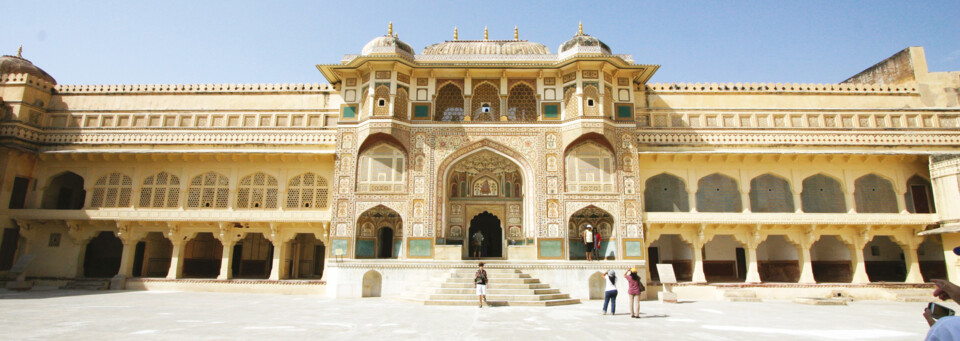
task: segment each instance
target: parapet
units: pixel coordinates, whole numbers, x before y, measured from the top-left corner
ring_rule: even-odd
[[[838,93],[842,94],[853,93],[862,94],[866,93],[887,94],[915,94],[917,89],[915,84],[884,85],[880,84],[859,84],[843,83],[839,84],[789,83],[655,83],[646,85],[646,90],[652,92],[678,92],[700,93],[707,92],[730,93]]]
[[[298,83],[294,84],[288,83],[269,83],[267,84],[150,84],[116,85],[56,85],[55,90],[61,94],[110,93],[208,93],[212,92],[225,93],[290,92],[326,92],[335,90],[329,83]]]

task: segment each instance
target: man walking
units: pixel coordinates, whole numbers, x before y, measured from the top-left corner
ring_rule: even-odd
[[[475,259],[479,259],[482,255],[482,248],[485,238],[483,234],[479,229],[472,236],[472,245],[474,248],[473,255]]]
[[[475,284],[476,292],[478,296],[479,304],[479,308],[482,308],[484,302],[486,302],[486,296],[487,274],[484,268],[484,263],[480,261],[479,268],[475,275]],[[486,304],[489,306],[489,303]]]

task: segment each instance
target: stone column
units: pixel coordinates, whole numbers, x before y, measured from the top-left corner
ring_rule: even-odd
[[[862,284],[871,282],[865,270],[865,262],[863,254],[863,250],[870,237],[869,232],[870,228],[868,227],[861,231],[860,231],[853,237],[849,246],[851,254],[851,258],[853,269],[852,283]]]
[[[281,277],[286,278],[286,271],[282,271],[283,261],[288,250],[288,241],[272,241],[274,248],[271,271],[269,278],[271,280],[280,280]],[[283,273],[283,276],[280,275]]]
[[[758,262],[756,249],[763,240],[760,231],[760,225],[755,225],[752,229],[749,234],[745,236],[741,242],[744,247],[746,252],[745,256],[747,264],[747,271],[745,281],[747,283],[760,283],[761,279],[759,275]]]
[[[901,187],[895,190],[896,194],[896,200],[898,207],[899,213],[904,214],[908,214],[910,213],[907,208],[905,199],[906,195],[905,188]]]
[[[813,244],[798,244],[798,251],[800,266],[800,275],[798,283],[805,284],[811,284],[816,283],[812,270],[812,262],[810,250]]]
[[[793,198],[795,209],[794,213],[803,213],[802,208],[802,200],[801,193],[795,191],[793,194]]]
[[[186,242],[184,240],[177,238],[175,239],[170,239],[173,247],[172,250],[170,266],[166,278],[169,279],[177,279],[182,278],[183,268],[184,244],[185,246]]]
[[[694,267],[692,277],[692,282],[697,283],[704,283],[708,282],[706,281],[703,265],[703,252],[704,242],[696,242],[691,244],[693,248],[694,258]]]
[[[233,249],[236,244],[236,240],[228,239],[221,239],[222,246],[222,252],[221,265],[220,272],[217,279],[221,280],[232,279],[232,260]]]
[[[856,210],[856,205],[854,193],[852,190],[845,190],[844,192],[845,204],[847,209],[847,213],[857,213]]]
[[[923,237],[915,235],[921,231],[922,231],[922,226],[912,230],[909,235],[894,236],[895,240],[902,249],[904,254],[904,259],[907,270],[905,281],[905,283],[924,283],[920,269],[918,255],[917,251],[920,245],[923,241]]]
[[[118,230],[116,234],[121,241],[123,246],[120,267],[115,278],[119,279],[132,277],[132,271],[135,254],[136,246],[142,236],[139,234],[134,233],[132,226],[126,223],[122,223],[118,222],[117,225]]]
[[[232,262],[233,248],[236,244],[245,234],[239,231],[235,232],[230,230],[232,226],[230,223],[225,223],[221,222],[220,224],[219,234],[214,234],[221,241],[222,247],[221,268],[217,279],[221,280],[232,279]]]
[[[690,210],[691,213],[697,213],[698,211],[696,205],[696,192],[697,192],[696,188],[690,189],[688,187],[688,203]]]

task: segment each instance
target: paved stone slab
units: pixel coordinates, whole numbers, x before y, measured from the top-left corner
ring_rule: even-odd
[[[242,339],[294,339],[317,338],[344,340],[361,339],[392,339],[495,340],[499,339],[628,340],[919,340],[926,334],[927,327],[921,315],[925,303],[905,302],[855,301],[846,306],[812,306],[783,301],[752,303],[709,301],[670,304],[648,301],[640,303],[644,318],[631,320],[627,306],[620,306],[615,316],[600,316],[602,301],[587,301],[578,305],[551,307],[515,307],[429,306],[382,298],[336,300],[314,296],[146,291],[90,291],[58,290],[19,292],[0,290],[0,326],[3,339],[104,339],[119,340]],[[949,307],[960,309],[955,303]]]

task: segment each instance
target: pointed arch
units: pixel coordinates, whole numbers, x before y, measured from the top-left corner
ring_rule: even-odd
[[[242,209],[275,209],[278,205],[278,189],[279,183],[276,177],[267,174],[263,172],[258,172],[241,178],[238,184],[237,192],[236,207]]]
[[[516,82],[509,90],[507,105],[507,116],[510,121],[536,121],[538,116],[538,107],[535,89],[525,82]]]
[[[584,139],[581,143],[568,145],[564,158],[565,180],[566,190],[572,192],[612,192],[616,191],[614,183],[617,168],[615,154],[612,149],[599,143],[594,139]]]
[[[645,183],[644,196],[644,210],[648,212],[690,212],[689,197],[684,180],[680,177],[666,172],[648,178]]]
[[[770,173],[766,173],[752,179],[750,183],[750,191],[749,195],[751,212],[759,213],[776,212],[795,212],[795,205],[791,188],[788,180],[782,177]]]
[[[898,213],[898,204],[892,182],[890,180],[875,173],[871,173],[858,178],[854,182],[855,187],[854,194],[857,213]]]
[[[85,179],[81,176],[71,171],[64,171],[50,177],[44,190],[43,199],[41,204],[41,208],[48,209],[82,209],[85,203],[86,193],[84,183]]]
[[[742,202],[737,181],[732,177],[719,173],[714,173],[701,178],[698,182],[698,189],[696,195],[696,207],[699,212],[742,212]]]
[[[449,81],[439,86],[435,97],[434,104],[435,120],[440,121],[462,121],[465,115],[464,108],[465,100],[463,96],[463,89],[455,82]]]
[[[179,206],[180,180],[178,176],[165,171],[162,171],[144,178],[141,188],[139,207],[146,208],[174,208]]]
[[[188,189],[187,208],[227,208],[229,196],[229,177],[211,170],[207,172],[199,175],[192,178]]]
[[[306,172],[293,177],[288,182],[286,204],[286,209],[324,209],[328,207],[329,199],[329,189],[327,179],[313,172]]]
[[[499,91],[498,87],[489,81],[482,81],[474,86],[471,99],[471,108],[470,115],[472,120],[477,121],[498,121],[501,114],[501,109]]]
[[[130,206],[133,182],[130,176],[119,172],[112,172],[97,179],[94,184],[93,191],[90,204],[91,208],[105,208],[126,207]]]
[[[819,173],[806,178],[802,182],[802,188],[801,197],[802,211],[806,213],[843,213],[847,212],[846,202],[844,196],[845,195],[839,180],[823,173]]]

